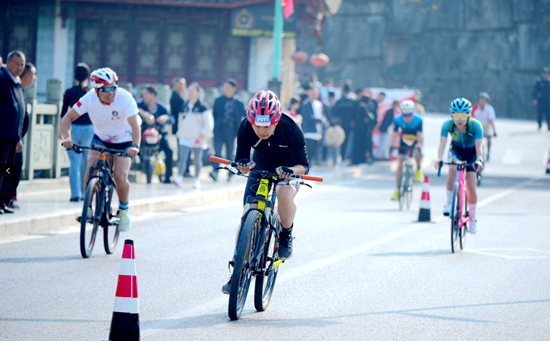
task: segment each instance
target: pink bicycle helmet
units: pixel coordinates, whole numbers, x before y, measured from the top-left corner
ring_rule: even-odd
[[[257,126],[269,126],[277,124],[280,120],[282,116],[280,101],[272,91],[268,90],[261,90],[249,101],[247,112],[247,118],[250,123]]]

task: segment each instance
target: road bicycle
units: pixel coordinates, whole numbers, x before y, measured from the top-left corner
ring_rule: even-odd
[[[469,232],[469,225],[471,221],[471,217],[469,215],[469,209],[467,201],[467,189],[465,183],[465,179],[466,167],[469,166],[475,167],[473,163],[468,163],[464,161],[453,160],[453,162],[447,163],[440,161],[439,166],[438,177],[440,177],[443,164],[451,166],[457,166],[457,171],[456,180],[454,185],[450,211],[449,216],[451,220],[451,249],[454,254],[458,249],[458,245],[462,251],[465,247],[466,237],[466,233]]]
[[[81,216],[76,220],[80,222],[81,227],[80,232],[80,251],[83,258],[90,258],[96,239],[99,226],[103,228],[104,249],[107,254],[112,254],[116,248],[119,236],[118,199],[116,192],[116,186],[113,175],[114,169],[114,162],[112,162],[115,155],[127,157],[126,150],[119,150],[96,146],[87,147],[74,145],[72,149],[77,153],[81,153],[83,149],[94,150],[100,152],[96,166],[90,168],[85,197]],[[104,153],[110,153],[108,156]]]
[[[399,210],[402,210],[405,205],[408,211],[409,210],[412,199],[415,181],[414,162],[413,164],[412,152],[415,148],[409,147],[407,153],[404,154],[404,160],[403,160],[401,176],[399,188]]]
[[[306,180],[322,182],[322,178],[304,175],[293,175],[291,180],[280,179],[278,175],[264,170],[251,169],[250,172],[259,175],[259,183],[255,197],[247,197],[233,258],[229,265],[234,267],[231,279],[231,287],[229,297],[228,314],[231,320],[238,320],[243,311],[252,277],[255,277],[254,300],[254,305],[257,311],[265,311],[269,304],[274,288],[279,267],[284,261],[278,257],[279,237],[282,227],[277,211],[277,204],[276,186],[281,185],[292,185],[297,183],[312,187],[303,182]],[[218,168],[227,170],[236,175],[247,177],[237,169],[237,163],[211,155],[210,161],[221,163],[227,166]],[[270,184],[274,185],[270,191]]]

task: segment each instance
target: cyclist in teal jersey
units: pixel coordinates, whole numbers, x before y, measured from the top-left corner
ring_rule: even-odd
[[[472,106],[470,102],[464,98],[457,98],[451,104],[451,119],[445,122],[442,128],[438,153],[438,160],[435,165],[436,170],[438,170],[443,157],[448,135],[450,134],[452,139],[449,151],[448,158],[473,163],[475,167],[469,166],[466,168],[466,181],[468,196],[469,213],[472,218],[470,232],[473,234],[477,233],[476,211],[477,197],[476,189],[477,181],[477,172],[481,171],[484,165],[483,156],[483,125],[477,120],[470,117]],[[456,178],[456,166],[450,166],[446,184],[447,201],[443,211],[444,216],[450,213],[453,189]]]
[[[401,115],[394,118],[394,131],[391,140],[391,145],[394,146],[397,138],[397,133],[401,128],[401,138],[397,160],[398,164],[396,171],[396,189],[390,200],[399,200],[400,192],[399,190],[402,172],[402,167],[404,159],[404,155],[408,153],[411,148],[415,157],[417,166],[416,175],[416,182],[420,182],[424,181],[424,176],[421,169],[422,155],[421,151],[423,140],[422,129],[423,121],[421,116],[414,112],[414,102],[407,100],[400,104]]]

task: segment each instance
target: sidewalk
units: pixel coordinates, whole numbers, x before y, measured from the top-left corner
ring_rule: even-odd
[[[13,214],[0,215],[0,238],[22,235],[42,233],[49,231],[78,225],[74,218],[82,211],[83,202],[69,203],[70,191],[67,179],[59,180],[41,180],[37,183],[23,183],[24,190],[19,193],[17,204],[21,207]],[[186,179],[183,188],[179,188],[173,184],[157,184],[131,183],[130,204],[132,216],[138,215],[150,212],[167,211],[196,206],[241,199],[246,181],[244,177],[233,177],[231,181],[227,183],[227,175],[220,171],[218,182],[213,182],[208,175],[208,171],[204,170],[201,174],[201,182],[202,186],[200,190],[192,189],[192,179]],[[311,171],[311,175],[324,177],[324,183],[336,182],[360,177],[366,174],[381,172],[389,169],[390,162],[381,162],[368,166],[346,167],[338,170],[318,167]]]

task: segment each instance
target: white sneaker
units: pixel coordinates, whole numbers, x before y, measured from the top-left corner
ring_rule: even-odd
[[[196,179],[193,184],[193,188],[198,189],[200,189],[201,186],[200,181],[199,179]]]
[[[472,234],[476,234],[477,232],[477,220],[474,219],[470,221],[469,226],[469,232]]]
[[[119,226],[118,224],[119,231],[124,232],[129,230],[131,226],[130,213],[129,208],[124,210],[123,209],[119,209],[118,213],[119,221]]]
[[[445,216],[449,216],[451,208],[451,203],[447,204],[446,204],[443,209],[443,215]]]
[[[173,180],[176,185],[181,188],[182,186],[183,188],[183,178],[180,176],[175,176]]]

